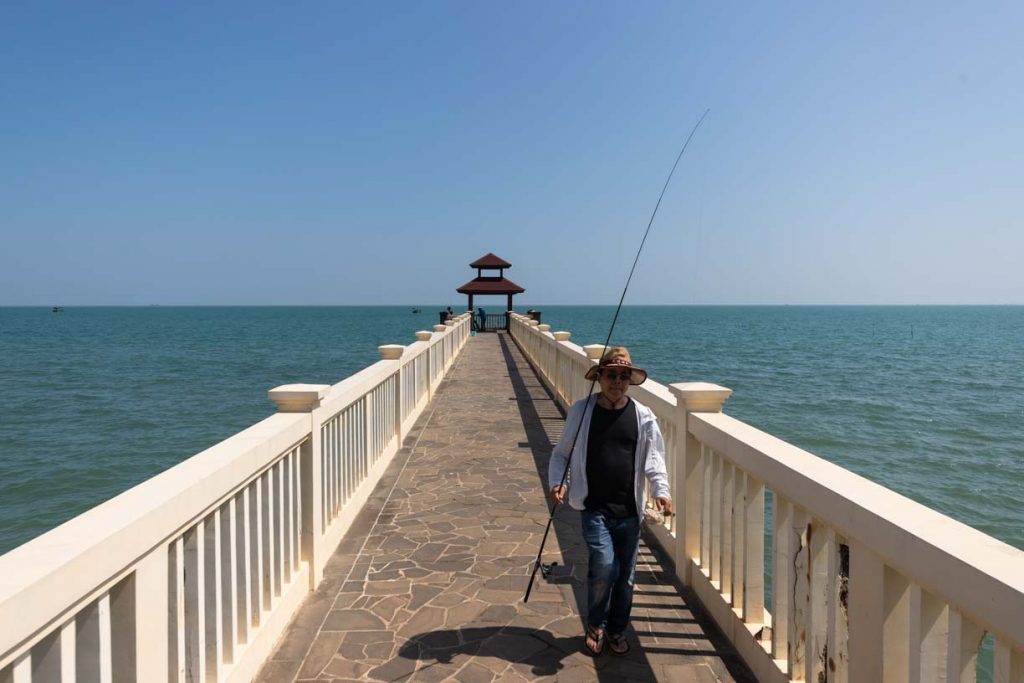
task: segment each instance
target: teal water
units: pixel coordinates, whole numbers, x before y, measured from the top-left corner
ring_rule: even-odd
[[[624,308],[613,342],[629,346],[636,362],[661,383],[695,380],[715,382],[734,389],[726,412],[1023,549],[1024,543],[1024,307],[635,307]],[[291,382],[332,383],[377,360],[379,343],[411,343],[415,330],[431,328],[440,307],[425,305],[417,316],[404,307],[329,307],[69,308],[57,315],[48,308],[0,308],[0,552],[4,552],[273,413],[267,389]],[[554,329],[570,330],[576,343],[603,343],[613,311],[612,307],[537,306]]]

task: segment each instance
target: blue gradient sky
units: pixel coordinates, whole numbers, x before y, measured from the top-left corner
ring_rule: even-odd
[[[721,3],[466,3],[454,3],[109,3],[4,3],[0,23],[0,304],[324,304],[461,302],[453,290],[473,275],[466,264],[490,250],[515,264],[508,276],[527,288],[523,303],[615,303],[659,190],[682,141],[705,108],[712,109],[670,186],[627,301],[633,303],[1024,303],[1024,3],[760,3],[737,9]]]

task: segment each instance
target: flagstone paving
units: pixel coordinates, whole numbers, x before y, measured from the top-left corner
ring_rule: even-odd
[[[637,570],[629,656],[588,658],[582,650],[580,609],[585,606],[586,552],[579,535],[579,514],[563,505],[544,550],[544,562],[558,562],[547,579],[538,575],[529,603],[521,602],[547,519],[544,485],[550,448],[560,433],[563,416],[511,338],[503,333],[472,336],[450,373],[325,570],[323,584],[309,596],[258,677],[258,681],[458,681],[466,683],[497,681],[755,681],[726,641],[695,608],[656,549],[642,543]]]

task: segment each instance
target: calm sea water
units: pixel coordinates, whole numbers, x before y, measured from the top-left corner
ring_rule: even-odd
[[[734,389],[726,412],[1018,547],[1024,548],[1024,307],[635,307],[624,308],[613,342],[629,346],[635,361],[661,383],[695,380],[715,382]],[[415,331],[435,324],[440,306],[425,306],[418,316],[409,307],[229,307],[69,308],[62,314],[43,308],[0,308],[0,552],[6,551],[273,413],[266,391],[291,382],[333,383],[378,359],[377,344],[412,342]],[[542,306],[544,321],[570,332],[577,343],[603,343],[612,307]]]

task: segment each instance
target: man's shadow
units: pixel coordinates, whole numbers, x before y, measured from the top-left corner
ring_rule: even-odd
[[[475,657],[492,657],[505,661],[530,665],[533,676],[553,676],[563,668],[562,660],[579,650],[580,638],[576,636],[556,636],[548,631],[521,627],[493,626],[431,631],[415,636],[400,648],[398,656],[408,659],[448,664],[460,655]]]

